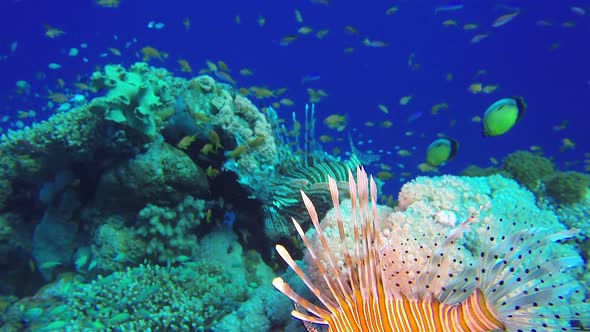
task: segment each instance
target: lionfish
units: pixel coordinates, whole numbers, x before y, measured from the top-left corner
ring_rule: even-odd
[[[415,279],[404,278],[405,271],[391,271],[391,253],[386,253],[379,230],[376,205],[377,190],[373,177],[369,180],[363,168],[357,168],[357,180],[348,172],[348,183],[352,209],[351,221],[354,232],[354,248],[347,248],[336,181],[330,178],[328,184],[336,214],[340,243],[339,248],[330,248],[320,225],[314,205],[302,190],[302,198],[312,221],[326,261],[325,265],[314,251],[310,241],[297,221],[292,218],[293,223],[308,251],[314,266],[320,273],[329,290],[323,293],[295,262],[287,250],[281,245],[275,246],[280,255],[322,304],[315,304],[298,294],[280,277],[273,279],[273,285],[292,300],[296,306],[291,315],[302,321],[309,332],[319,331],[317,325],[327,326],[329,331],[543,331],[571,329],[571,321],[585,321],[590,315],[586,300],[579,301],[580,312],[571,312],[570,298],[575,294],[580,297],[584,294],[577,283],[561,283],[556,280],[558,275],[582,260],[578,257],[554,257],[531,263],[525,258],[542,252],[547,244],[576,236],[578,229],[548,234],[540,233],[540,229],[531,228],[485,239],[487,249],[476,253],[478,264],[472,264],[471,270],[453,274],[450,269],[451,259],[444,253],[454,245],[477,219],[481,208],[449,234],[428,259],[423,271],[414,271]],[[334,250],[340,250],[345,262],[338,266]]]

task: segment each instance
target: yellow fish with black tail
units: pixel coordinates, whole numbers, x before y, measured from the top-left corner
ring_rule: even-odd
[[[483,134],[486,136],[498,136],[507,132],[518,122],[522,119],[527,108],[523,98],[515,96],[516,97],[503,98],[493,103],[486,111],[483,118]]]
[[[428,165],[436,167],[441,165],[454,158],[458,150],[458,143],[455,139],[447,138],[439,138],[432,142],[428,147],[426,153],[426,162]]]

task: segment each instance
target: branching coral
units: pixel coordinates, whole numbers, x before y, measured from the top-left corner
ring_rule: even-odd
[[[191,196],[186,196],[185,199],[174,208],[167,208],[149,204],[139,212],[137,222],[139,226],[137,233],[148,242],[146,250],[146,255],[155,257],[158,262],[163,263],[175,262],[181,255],[190,256],[198,249],[197,237],[194,232],[195,230],[205,218],[205,201],[195,199]]]

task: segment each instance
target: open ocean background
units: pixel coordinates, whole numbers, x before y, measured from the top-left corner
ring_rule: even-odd
[[[280,107],[279,115],[289,120],[295,111],[302,120],[304,105],[310,100],[306,88],[323,89],[329,95],[317,104],[317,136],[327,134],[335,140],[324,145],[328,151],[337,145],[343,152],[349,149],[347,133],[351,133],[360,150],[380,154],[382,163],[392,167],[393,179],[386,184],[386,193],[394,195],[401,184],[419,173],[416,166],[424,160],[425,149],[440,133],[459,140],[459,155],[440,170],[444,173],[457,173],[468,165],[491,166],[490,157],[500,161],[506,154],[533,146],[541,147],[563,169],[583,170],[584,153],[590,152],[587,129],[590,104],[590,3],[586,1],[473,1],[456,2],[430,1],[331,1],[328,5],[309,1],[121,1],[118,8],[104,8],[91,1],[66,1],[4,0],[0,5],[0,26],[2,33],[0,48],[0,112],[11,117],[1,125],[4,129],[14,127],[18,120],[28,123],[45,119],[56,110],[47,103],[48,92],[76,92],[73,83],[86,81],[95,69],[113,62],[127,66],[142,59],[141,48],[148,46],[169,54],[165,60],[151,59],[150,65],[165,68],[180,76],[191,77],[209,61],[221,60],[229,66],[237,87],[266,86],[271,89],[288,88],[283,96],[294,101],[295,105]],[[504,136],[483,138],[481,123],[472,122],[473,116],[482,116],[487,107],[497,99],[515,95],[523,96],[529,107],[524,119]],[[327,128],[322,121],[331,114],[347,115],[347,127],[341,132]],[[521,10],[513,20],[497,28],[490,27],[496,18],[516,9]],[[493,93],[471,93],[468,86],[477,82],[498,86]],[[16,80],[25,80],[31,84],[31,94],[16,94]],[[45,36],[45,23],[66,33],[54,39]],[[362,42],[365,38],[387,42],[387,47],[367,47]],[[179,59],[186,59],[193,69],[193,74],[180,72]],[[18,110],[35,110],[35,118],[18,119]],[[435,7],[462,4],[463,9],[435,12]],[[251,98],[259,108],[279,100]],[[280,45],[281,38],[293,34],[298,38],[285,47]],[[443,102],[449,105],[436,115],[431,114],[431,107]],[[575,143],[575,148],[560,151],[564,137]],[[296,33],[303,26],[314,29],[308,36]],[[242,76],[237,72],[244,68],[252,69],[253,76]],[[322,28],[329,31],[321,40],[313,34]],[[478,43],[469,42],[477,34],[489,35]],[[402,157],[396,153],[400,149],[411,150],[412,156]],[[302,84],[302,77],[318,75],[319,79]],[[148,28],[149,22],[164,23],[163,29]],[[400,105],[400,97],[413,96],[408,105]],[[389,129],[378,126],[385,119],[394,123]],[[49,70],[48,63],[60,63],[61,69]],[[562,131],[554,129],[564,121],[570,122]],[[465,23],[478,25],[474,30],[464,30]],[[80,50],[77,56],[67,55],[72,47]],[[387,106],[389,115],[379,110],[378,104]],[[302,23],[296,22],[295,10],[301,13]],[[398,10],[387,16],[386,11],[394,5]],[[182,24],[185,18],[190,19],[190,30]],[[444,26],[445,20],[453,20],[457,25]],[[410,55],[419,68],[410,68]],[[114,55],[108,48],[116,48],[122,55]],[[363,124],[369,120],[377,125],[371,128]],[[65,87],[58,87],[57,79],[63,79]],[[347,26],[354,27],[356,34],[346,30]]]

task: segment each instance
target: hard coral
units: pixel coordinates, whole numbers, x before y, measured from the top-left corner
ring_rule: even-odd
[[[546,188],[546,193],[556,201],[561,204],[573,204],[582,200],[590,184],[590,176],[583,173],[572,171],[567,172],[559,172],[552,176],[545,182]]]
[[[527,151],[517,151],[504,158],[502,168],[509,173],[517,182],[534,192],[539,192],[541,181],[545,178],[555,173],[555,168],[553,162],[547,158],[532,153]]]
[[[96,199],[103,208],[110,210],[120,208],[127,209],[132,206],[142,208],[147,202],[158,203],[168,203],[175,204],[179,202],[188,194],[197,194],[206,192],[208,184],[204,171],[197,167],[185,153],[163,142],[157,142],[150,145],[149,149],[145,153],[140,154],[103,174],[97,190]]]

